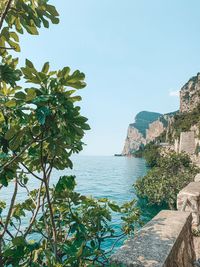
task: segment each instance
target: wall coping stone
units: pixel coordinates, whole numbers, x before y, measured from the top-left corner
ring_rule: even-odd
[[[192,217],[190,212],[177,211],[167,210],[162,210],[136,234],[136,236],[132,239],[127,240],[123,246],[113,255],[111,257],[111,262],[117,264],[117,266],[140,267],[144,266],[147,267],[158,267],[171,266],[166,263],[169,257],[174,258],[172,251],[177,249],[180,243],[180,238],[182,241],[182,236],[184,236],[183,231],[191,225]]]

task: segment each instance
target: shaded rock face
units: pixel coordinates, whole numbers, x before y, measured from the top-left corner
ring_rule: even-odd
[[[160,136],[165,129],[165,126],[163,121],[161,121],[161,117],[163,120],[163,115],[159,113],[145,111],[141,111],[143,112],[138,113],[135,118],[135,123],[130,124],[128,128],[127,135],[122,153],[122,155],[129,155],[133,152],[138,151],[141,146],[145,145],[149,142],[155,140],[156,137]]]
[[[199,105],[200,101],[200,73],[198,73],[198,74],[190,79],[182,88],[180,92],[180,112],[190,112]]]
[[[165,129],[164,124],[160,121],[158,120],[150,124],[149,125],[149,129],[146,130],[146,141],[147,143],[151,141],[154,141],[156,137],[160,136],[163,132]]]
[[[140,133],[138,129],[135,128],[131,125],[129,125],[127,133],[127,137],[126,138],[124,147],[122,153],[124,155],[129,155],[132,153],[130,152],[137,151],[139,149],[142,144],[146,145],[146,141],[142,134],[143,133]]]

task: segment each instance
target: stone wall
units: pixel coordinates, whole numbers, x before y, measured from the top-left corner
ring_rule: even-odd
[[[162,211],[156,216],[139,231],[135,238],[127,241],[111,258],[111,262],[117,264],[117,266],[140,267],[146,266],[151,267],[173,267],[177,266],[184,267],[192,267],[192,264],[195,258],[192,239],[191,226],[192,217],[190,212],[173,211]]]
[[[177,197],[177,211],[167,210],[163,210],[157,215],[138,232],[135,238],[127,240],[123,246],[111,257],[111,262],[116,264],[117,266],[138,267],[194,267],[200,266],[200,237],[193,234],[192,231],[200,232],[200,174],[197,174],[193,181],[180,191]]]
[[[180,152],[185,152],[190,155],[194,154],[195,153],[196,147],[195,136],[194,131],[190,131],[186,132],[181,132],[180,138],[179,151]]]

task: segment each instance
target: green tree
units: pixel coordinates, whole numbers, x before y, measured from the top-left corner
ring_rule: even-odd
[[[75,176],[54,177],[52,170],[62,170],[73,167],[70,157],[73,153],[77,153],[83,149],[82,139],[85,131],[89,129],[86,118],[81,115],[80,108],[76,103],[82,99],[76,92],[86,86],[84,81],[85,75],[78,70],[71,72],[69,66],[57,71],[52,71],[47,61],[40,70],[36,69],[33,63],[27,59],[24,67],[18,68],[18,59],[11,56],[10,51],[20,52],[19,36],[25,32],[36,36],[40,27],[48,28],[50,23],[57,24],[59,20],[59,15],[55,7],[49,4],[47,0],[6,0],[0,2],[0,54],[1,58],[0,71],[0,193],[6,187],[14,189],[10,199],[10,203],[6,203],[0,200],[0,266],[90,266],[98,264],[105,265],[108,261],[108,256],[113,247],[108,252],[103,249],[102,245],[106,239],[118,239],[124,237],[124,235],[133,233],[135,224],[138,220],[139,214],[134,201],[120,206],[106,199],[97,200],[81,195],[74,191],[75,187]],[[111,226],[111,212],[117,212],[121,214],[123,222],[121,232],[117,234]],[[27,191],[27,198],[22,202],[17,202],[17,197],[20,187]],[[35,190],[30,191],[29,182],[34,180],[37,186]],[[24,228],[23,219],[29,217],[29,223]],[[22,80],[28,85],[24,87],[18,86]],[[51,185],[52,177],[57,178],[55,185]]]

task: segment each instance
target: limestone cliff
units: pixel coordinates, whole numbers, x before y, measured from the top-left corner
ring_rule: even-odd
[[[146,141],[142,134],[143,133],[140,133],[138,129],[131,125],[129,125],[127,133],[127,137],[126,138],[124,147],[122,153],[122,155],[129,155],[133,152],[138,150],[142,144],[145,145],[146,143]]]
[[[165,128],[165,126],[163,122],[158,119],[158,120],[155,121],[149,124],[149,128],[146,131],[146,141],[147,143],[155,140],[155,138],[159,136],[164,132]]]
[[[165,129],[165,121],[162,114],[153,112],[143,111],[139,113],[138,113],[135,118],[135,122],[129,125],[126,138],[124,147],[122,153],[122,155],[129,155],[136,151],[142,146],[146,145],[149,142],[155,140],[156,136],[157,137],[161,135]]]
[[[200,103],[200,73],[197,73],[197,75],[193,77],[181,88],[180,93],[180,112],[190,112],[194,110]]]

